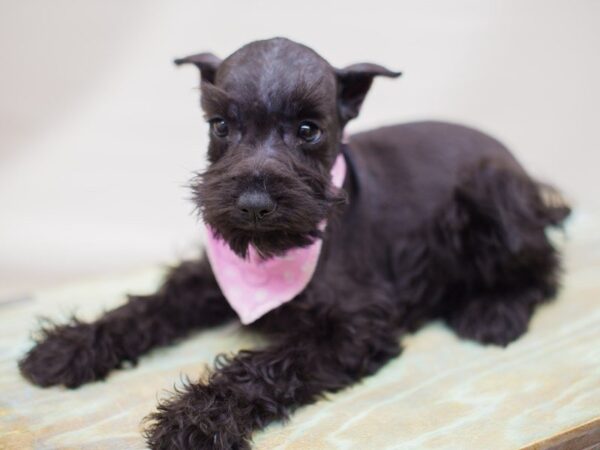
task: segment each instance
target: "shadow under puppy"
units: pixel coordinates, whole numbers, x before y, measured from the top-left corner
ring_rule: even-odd
[[[337,70],[311,49],[286,39],[278,38],[249,43],[223,61],[208,52],[177,60],[177,64],[194,64],[201,72],[202,107],[210,124],[209,168],[193,181],[193,191],[208,231],[207,258],[183,263],[170,272],[162,287],[153,296],[131,297],[127,303],[89,324],[78,321],[47,327],[19,365],[24,376],[40,386],[63,385],[73,388],[104,377],[127,361],[134,362],[151,348],[171,343],[193,329],[215,326],[239,316],[244,323],[271,335],[268,347],[219,358],[208,379],[183,387],[149,416],[145,436],[150,447],[160,449],[249,448],[252,432],[287,416],[294,410],[370,375],[400,353],[400,336],[435,318],[442,318],[461,337],[504,347],[524,333],[536,306],[555,295],[560,271],[559,256],[544,232],[548,226],[559,226],[570,211],[556,191],[531,179],[502,143],[477,131],[448,123],[426,122],[397,125],[353,135],[346,144],[342,138],[346,123],[356,117],[375,76],[394,77],[401,75],[376,64],[362,63]]]

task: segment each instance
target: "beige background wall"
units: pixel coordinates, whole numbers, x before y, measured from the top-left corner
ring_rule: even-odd
[[[0,299],[78,278],[121,272],[168,261],[188,253],[201,240],[184,185],[193,171],[201,169],[207,133],[198,107],[197,74],[193,68],[176,69],[169,62],[175,57],[209,49],[223,57],[248,41],[282,34],[310,45],[337,66],[360,61],[379,62],[406,74],[398,81],[377,80],[360,119],[350,127],[352,131],[399,121],[433,118],[463,122],[485,129],[505,141],[536,176],[557,182],[584,212],[599,208],[600,92],[600,0],[499,0],[303,1],[151,1],[1,0],[0,13]]]

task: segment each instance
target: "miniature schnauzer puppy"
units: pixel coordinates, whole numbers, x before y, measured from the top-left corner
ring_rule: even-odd
[[[334,68],[312,49],[281,37],[249,43],[223,60],[207,52],[176,60],[177,64],[195,64],[201,75],[201,103],[211,128],[207,170],[193,181],[192,188],[208,234],[205,257],[174,267],[155,295],[130,297],[126,304],[89,323],[76,320],[43,328],[36,344],[19,364],[24,377],[41,386],[63,385],[72,388],[106,377],[109,372],[159,346],[170,344],[193,330],[217,326],[235,318],[269,336],[269,346],[218,358],[213,371],[197,383],[188,383],[165,401],[148,417],[145,435],[149,447],[157,449],[249,449],[253,432],[288,417],[297,408],[315,402],[326,393],[338,391],[374,373],[401,352],[400,337],[432,319],[442,319],[458,336],[485,344],[506,346],[524,333],[537,306],[556,295],[560,270],[559,254],[545,234],[548,227],[560,227],[570,210],[556,189],[534,181],[500,142],[478,131],[450,123],[422,122],[389,126],[344,137],[344,126],[357,116],[375,77],[397,78],[400,74],[373,63],[354,64],[342,69]]]

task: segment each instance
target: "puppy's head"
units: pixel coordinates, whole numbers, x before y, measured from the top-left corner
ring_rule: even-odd
[[[330,170],[339,151],[344,125],[356,116],[375,76],[397,77],[401,74],[374,64],[357,64],[337,70],[310,48],[283,38],[251,42],[223,60],[209,53],[203,53],[176,60],[176,64],[194,64],[201,73],[201,104],[210,127],[209,168],[192,183],[196,201],[206,223],[240,256],[245,256],[250,244],[265,258],[284,253],[291,248],[310,245],[320,234],[319,225],[344,199],[344,193],[331,186]]]

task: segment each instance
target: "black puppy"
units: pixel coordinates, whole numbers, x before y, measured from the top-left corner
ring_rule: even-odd
[[[201,74],[202,106],[210,123],[209,168],[192,184],[200,211],[211,230],[241,258],[255,252],[261,264],[322,242],[315,273],[299,295],[255,320],[251,325],[271,335],[271,344],[263,349],[220,358],[208,379],[186,386],[150,416],[146,436],[149,446],[162,449],[248,448],[253,431],[287,417],[292,411],[368,376],[401,352],[400,337],[430,319],[441,318],[462,337],[504,346],[523,335],[536,306],[556,295],[560,258],[545,234],[546,227],[560,225],[570,211],[556,190],[533,181],[501,143],[475,130],[445,123],[427,122],[393,126],[354,135],[346,145],[342,140],[345,123],[356,117],[375,76],[396,77],[400,74],[374,64],[358,64],[337,70],[312,50],[286,39],[279,38],[249,43],[223,61],[208,52],[175,61],[197,65]],[[138,357],[156,346],[169,344],[193,329],[218,325],[237,316],[222,292],[206,259],[184,263],[173,270],[155,295],[129,298],[128,303],[91,323],[76,322],[44,329],[40,340],[19,364],[23,375],[36,384],[73,387],[102,378],[125,361],[137,362]],[[331,167],[342,157],[347,170],[341,187],[332,184]]]

